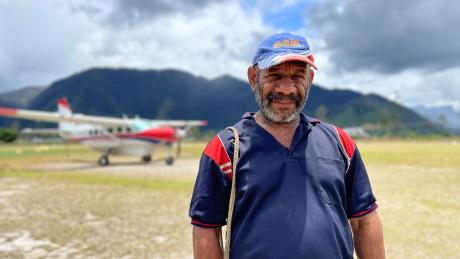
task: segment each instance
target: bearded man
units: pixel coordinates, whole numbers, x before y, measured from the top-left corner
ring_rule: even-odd
[[[233,135],[230,130],[222,130],[207,144],[202,156],[189,211],[193,226],[193,245],[195,258],[222,258],[222,250],[219,241],[221,227],[227,224],[227,214],[233,173],[236,173],[236,195],[232,220],[233,225],[230,248],[230,258],[353,258],[354,247],[359,258],[384,258],[383,234],[380,219],[376,210],[377,206],[363,161],[353,140],[340,128],[306,116],[301,113],[306,102],[316,67],[310,48],[305,38],[288,32],[268,36],[258,47],[252,63],[247,72],[249,82],[260,110],[255,113],[248,113],[234,126],[239,132],[239,154],[236,172],[232,172]]]

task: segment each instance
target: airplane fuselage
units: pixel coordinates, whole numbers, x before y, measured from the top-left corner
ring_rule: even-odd
[[[58,101],[58,112],[50,112],[25,110],[0,107],[0,116],[32,120],[54,122],[58,123],[60,135],[64,138],[71,141],[80,142],[87,145],[94,150],[102,152],[102,156],[99,160],[99,165],[108,165],[108,156],[114,154],[141,156],[143,161],[147,162],[151,160],[151,155],[159,144],[166,144],[169,148],[169,154],[166,162],[171,165],[173,161],[171,149],[173,143],[178,141],[183,134],[176,128],[195,126],[203,126],[208,123],[204,121],[164,120],[151,120],[143,119],[138,117],[130,119],[125,117],[119,118],[78,114],[72,113],[70,106],[66,98],[63,98]]]

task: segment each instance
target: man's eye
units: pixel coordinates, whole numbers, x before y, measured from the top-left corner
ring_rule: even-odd
[[[305,78],[305,76],[303,75],[295,75],[294,74],[293,79],[300,80],[304,80]]]
[[[281,76],[276,74],[270,74],[272,75],[268,75],[267,78],[269,80],[277,80],[281,79]]]

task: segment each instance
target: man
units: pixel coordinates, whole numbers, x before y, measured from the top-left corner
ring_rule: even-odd
[[[240,140],[240,153],[236,173],[236,194],[230,250],[230,257],[237,258],[353,258],[353,241],[359,258],[384,258],[383,234],[380,220],[376,211],[377,207],[363,162],[353,140],[339,128],[305,116],[301,112],[306,102],[316,66],[306,38],[289,33],[271,35],[260,44],[248,72],[248,79],[260,109],[257,113],[244,115],[242,120],[235,125],[239,132]],[[226,224],[232,176],[231,161],[233,153],[233,133],[229,130],[222,130],[206,147],[202,157],[189,212],[193,225],[193,242],[195,258],[222,258],[222,253],[219,242],[220,228]]]

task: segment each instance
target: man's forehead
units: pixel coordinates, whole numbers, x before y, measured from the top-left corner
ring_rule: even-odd
[[[299,69],[304,70],[306,70],[308,65],[307,63],[299,61],[288,61],[290,62],[286,62],[276,65],[275,65],[267,69],[267,71],[271,72],[276,71],[285,70],[287,67],[292,66]]]

